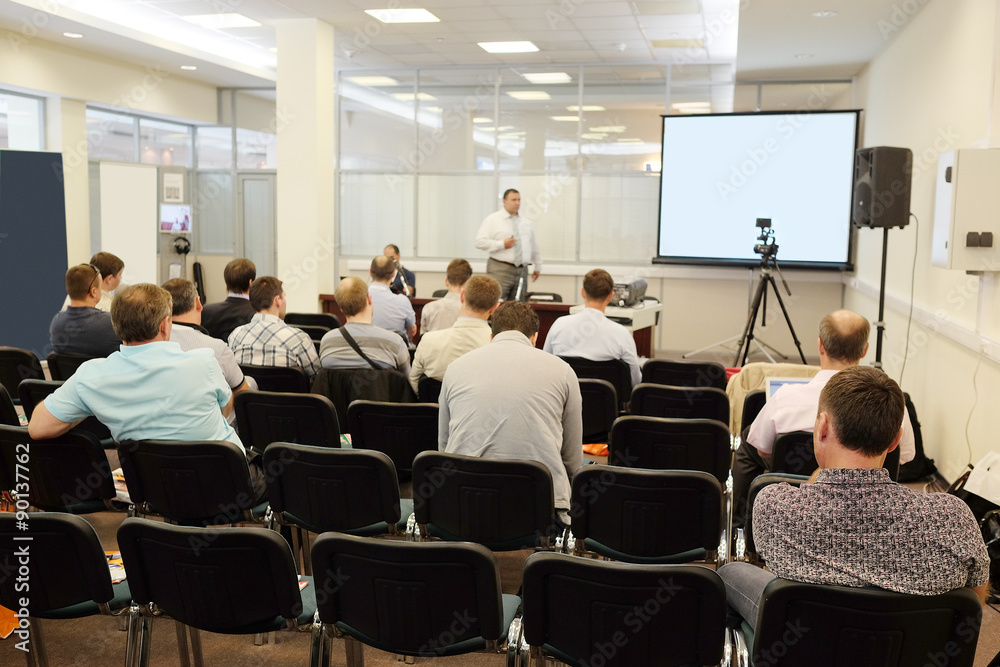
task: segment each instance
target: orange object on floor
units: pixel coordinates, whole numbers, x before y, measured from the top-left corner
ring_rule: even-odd
[[[594,444],[583,444],[583,452],[589,454],[596,456],[609,456],[609,449],[607,444],[601,443],[596,443]]]

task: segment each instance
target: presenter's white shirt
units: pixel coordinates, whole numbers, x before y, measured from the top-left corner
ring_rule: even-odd
[[[523,245],[521,250],[522,264],[534,264],[534,271],[542,271],[542,261],[539,248],[533,229],[533,223],[529,220],[520,215],[512,216],[502,207],[500,210],[487,216],[482,223],[477,233],[475,243],[477,249],[488,252],[493,259],[515,265],[515,247],[505,248],[504,243],[505,239],[514,236],[519,236]],[[518,233],[514,235],[516,224]]]

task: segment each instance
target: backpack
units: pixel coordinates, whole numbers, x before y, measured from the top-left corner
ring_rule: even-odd
[[[900,466],[898,477],[900,483],[917,481],[934,474],[937,470],[933,460],[925,456],[920,426],[914,406],[908,393],[904,393],[905,403],[914,435],[915,454],[914,459]]]

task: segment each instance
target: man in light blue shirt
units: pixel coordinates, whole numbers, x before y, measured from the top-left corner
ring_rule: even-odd
[[[373,281],[369,286],[369,293],[371,297],[373,307],[372,324],[387,330],[397,332],[405,332],[411,341],[417,333],[415,313],[409,299],[401,294],[392,294],[390,286],[395,275],[396,269],[392,259],[384,255],[380,255],[373,259],[370,269],[370,274]]]
[[[170,342],[172,301],[168,291],[151,284],[136,284],[119,291],[112,303],[111,316],[115,330],[123,342],[119,350],[107,358],[87,361],[60,387],[36,407],[29,424],[29,436],[40,439],[51,438],[65,433],[86,417],[94,415],[107,426],[117,441],[154,439],[182,441],[226,440],[243,448],[242,442],[224,417],[232,410],[232,392],[211,349],[201,349],[184,352],[177,343]],[[257,461],[250,461],[249,472],[258,501],[264,497],[266,487],[262,469]]]

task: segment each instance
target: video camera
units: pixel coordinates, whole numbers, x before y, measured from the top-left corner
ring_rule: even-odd
[[[771,226],[771,219],[767,218],[756,218],[756,227],[760,229],[760,233],[757,240],[763,243],[754,245],[754,252],[762,256],[762,262],[777,256],[779,245],[774,242],[774,232]]]

